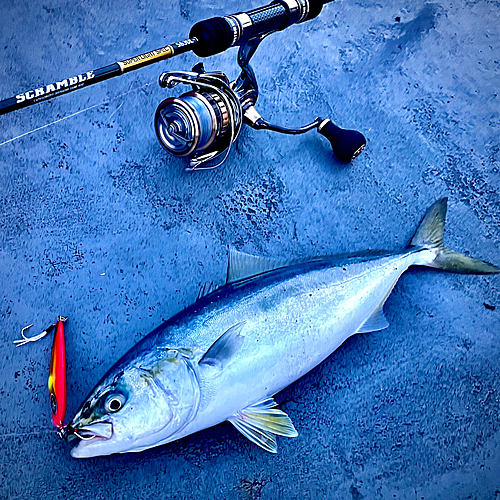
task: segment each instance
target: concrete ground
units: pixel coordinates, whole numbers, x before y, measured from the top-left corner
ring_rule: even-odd
[[[352,337],[325,362],[276,397],[299,431],[298,439],[279,439],[279,455],[267,454],[226,423],[163,447],[141,453],[84,460],[71,459],[67,445],[52,430],[47,391],[51,339],[16,349],[13,342],[28,323],[35,335],[61,315],[70,316],[66,326],[69,394],[68,420],[107,368],[149,331],[196,299],[200,285],[224,279],[228,245],[257,255],[298,257],[368,249],[397,249],[407,244],[427,207],[439,197],[449,196],[447,246],[500,265],[500,102],[500,3],[492,0],[425,1],[344,0],[327,5],[319,18],[266,39],[253,59],[261,90],[259,109],[266,118],[280,124],[301,125],[319,116],[331,117],[341,126],[362,131],[369,141],[366,151],[349,166],[334,160],[326,140],[314,132],[297,138],[245,129],[227,163],[213,172],[184,172],[185,161],[168,156],[156,140],[152,120],[157,104],[170,93],[157,86],[158,75],[165,70],[190,69],[198,60],[192,53],[0,118],[0,330],[1,334],[0,489],[1,499],[195,499],[500,499],[500,277],[458,275],[417,268],[405,273],[386,304],[388,330]],[[99,67],[184,38],[197,20],[259,7],[261,0],[212,2],[123,0],[19,1],[0,4],[0,99]],[[204,61],[207,69],[221,69],[236,78],[236,48]],[[53,123],[9,143],[4,141]]]

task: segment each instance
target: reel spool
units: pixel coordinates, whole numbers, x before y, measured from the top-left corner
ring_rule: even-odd
[[[160,78],[160,86],[171,89],[179,83],[192,85],[193,90],[178,97],[169,97],[160,103],[155,115],[155,128],[158,139],[164,148],[175,156],[189,157],[189,165],[191,169],[203,168],[208,169],[217,167],[226,160],[240,132],[243,118],[243,112],[238,97],[229,85],[227,77],[222,73],[205,73],[200,65],[189,72],[163,73]],[[215,164],[211,161],[217,158]],[[195,72],[197,68],[200,72]]]
[[[162,88],[172,88],[179,84],[190,85],[192,90],[177,97],[169,97],[160,103],[155,115],[155,130],[160,143],[170,153],[176,156],[189,158],[189,169],[211,169],[219,166],[226,160],[241,130],[242,122],[257,130],[269,130],[286,134],[300,134],[315,129],[329,140],[335,156],[342,162],[350,162],[362,152],[366,145],[366,140],[360,132],[342,129],[328,119],[318,118],[313,122],[300,128],[290,128],[274,125],[264,120],[255,107],[258,96],[258,87],[255,74],[249,62],[259,44],[266,35],[248,40],[246,44],[239,46],[238,63],[242,70],[237,80],[230,83],[226,75],[221,72],[206,73],[201,63],[197,64],[191,72],[174,72],[164,73],[160,76],[159,83]]]

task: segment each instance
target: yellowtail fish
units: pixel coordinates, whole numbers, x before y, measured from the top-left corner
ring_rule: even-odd
[[[167,443],[226,421],[230,422],[246,437],[269,452],[277,452],[276,435],[295,437],[297,432],[288,415],[277,407],[273,396],[314,368],[354,334],[381,330],[389,326],[383,312],[383,305],[401,275],[411,266],[426,266],[460,273],[487,274],[500,272],[500,268],[449,250],[442,244],[447,202],[443,198],[430,208],[407,248],[393,252],[372,252],[342,256],[327,256],[297,261],[277,261],[230,252],[226,285],[202,297],[194,304],[162,324],[134,347],[110,369],[85,400],[68,428],[81,439],[71,452],[73,457],[80,458],[139,451]]]

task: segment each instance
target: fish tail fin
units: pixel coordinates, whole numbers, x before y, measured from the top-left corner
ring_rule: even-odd
[[[447,198],[443,198],[434,203],[428,210],[410,243],[409,247],[417,247],[429,249],[434,252],[435,256],[433,260],[422,263],[422,265],[452,272],[468,274],[491,274],[500,273],[500,268],[496,266],[478,259],[472,258],[451,250],[444,246],[443,241],[443,236],[447,207]]]

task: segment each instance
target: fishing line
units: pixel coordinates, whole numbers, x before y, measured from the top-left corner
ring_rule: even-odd
[[[90,110],[94,108],[109,104],[114,101],[129,94],[145,88],[157,82],[149,82],[149,83],[126,92],[110,99],[83,109],[59,119],[52,122],[19,135],[15,137],[0,143],[0,147],[1,147],[16,140],[46,128],[73,117]],[[111,114],[110,118],[122,107],[123,103]]]
[[[47,434],[54,434],[54,430],[42,429],[41,430],[24,432],[20,433],[15,432],[13,433],[0,434],[0,440],[8,439],[26,436],[37,436]]]

